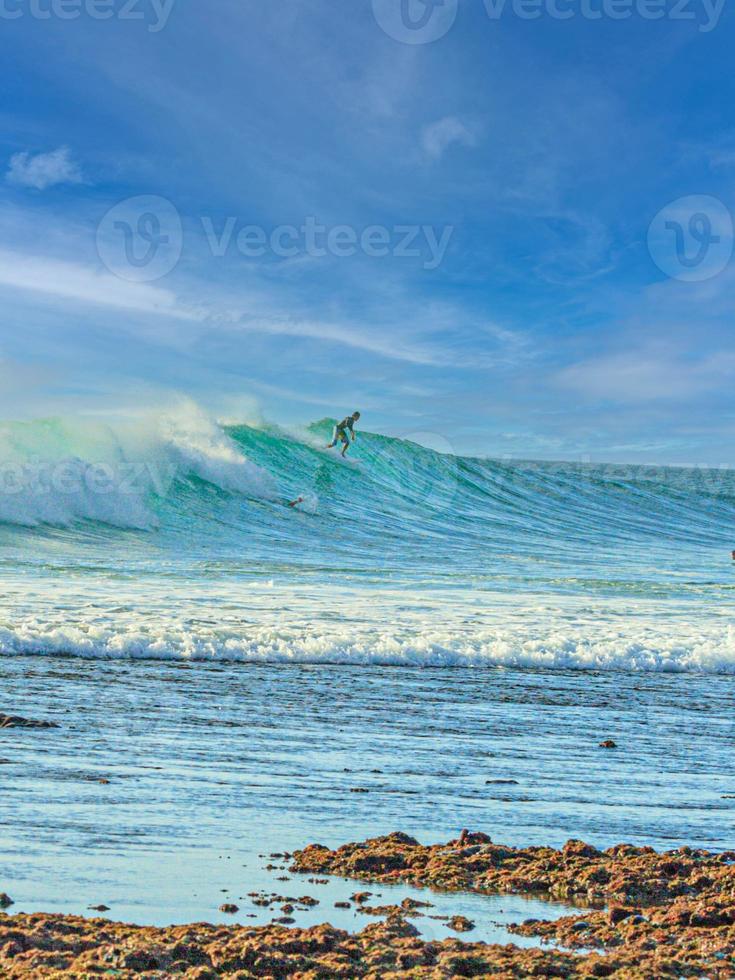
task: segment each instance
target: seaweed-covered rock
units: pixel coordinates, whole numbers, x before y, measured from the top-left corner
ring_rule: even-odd
[[[434,980],[457,976],[494,976],[508,980],[531,977],[544,978],[638,980],[711,977],[715,980],[735,979],[735,864],[719,855],[683,848],[662,855],[649,848],[619,845],[602,852],[582,842],[571,841],[561,850],[543,847],[513,848],[494,845],[487,836],[467,833],[445,844],[423,846],[408,836],[395,834],[337,848],[308,847],[294,855],[294,870],[343,874],[354,867],[354,856],[379,858],[362,877],[388,882],[400,880],[470,891],[536,891],[541,883],[548,895],[586,893],[607,906],[549,921],[529,919],[511,931],[558,945],[535,948],[467,942],[456,938],[426,942],[405,916],[421,916],[422,903],[406,900],[399,906],[367,907],[367,893],[353,895],[354,906],[377,919],[354,935],[326,924],[307,929],[296,928],[287,914],[266,927],[203,924],[157,928],[58,915],[0,915],[0,976],[5,980],[82,978],[113,974],[119,978],[184,976],[187,980],[213,980],[218,977],[257,978],[335,978],[339,980]],[[462,917],[432,916],[466,932],[472,924]],[[266,905],[282,902],[281,913],[289,899],[271,896]]]

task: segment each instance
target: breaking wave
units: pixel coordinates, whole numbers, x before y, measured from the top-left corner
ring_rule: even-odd
[[[325,449],[333,419],[288,432],[273,425],[221,425],[187,402],[177,410],[125,425],[55,419],[0,424],[0,653],[126,658],[562,669],[735,672],[735,644],[729,618],[733,586],[730,552],[735,543],[735,475],[732,471],[477,459],[453,455],[438,436],[433,450],[414,441],[361,432],[347,462]]]

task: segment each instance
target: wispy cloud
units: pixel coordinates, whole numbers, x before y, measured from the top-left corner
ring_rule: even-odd
[[[127,282],[108,273],[99,272],[82,264],[0,250],[0,284],[20,290],[36,292],[61,299],[143,313],[173,316],[189,319],[194,315],[177,305],[176,296],[169,290],[147,284]]]
[[[253,294],[213,293],[209,285],[205,290],[195,281],[183,282],[180,292],[148,283],[133,283],[84,264],[0,249],[0,285],[84,306],[94,306],[188,322],[212,333],[248,332],[266,336],[298,338],[320,342],[337,351],[347,348],[359,350],[390,360],[428,367],[484,368],[524,354],[520,336],[490,323],[480,325],[485,338],[480,346],[456,327],[452,336],[441,335],[457,320],[458,312],[447,305],[423,310],[423,328],[413,328],[404,307],[396,305],[394,312],[381,322],[341,317],[332,319],[293,315],[286,312],[274,297]],[[488,338],[492,338],[492,349],[488,349]]]
[[[573,364],[557,373],[555,380],[559,384],[588,399],[618,403],[640,403],[662,401],[680,402],[702,392],[715,390],[730,383],[735,362],[735,353],[722,351],[695,358],[680,356],[663,348],[621,352]]]
[[[456,116],[447,116],[424,127],[421,133],[421,144],[424,151],[430,158],[436,160],[443,156],[447,149],[454,144],[459,144],[469,148],[476,144],[476,137],[473,131]]]
[[[81,170],[72,157],[68,147],[63,146],[49,152],[32,155],[28,152],[16,153],[11,157],[6,177],[10,183],[42,190],[61,184],[79,184],[83,182]]]

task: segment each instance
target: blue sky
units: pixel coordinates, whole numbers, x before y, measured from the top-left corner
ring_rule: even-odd
[[[382,30],[378,20],[397,16],[401,0],[263,2],[136,0],[123,17],[123,0],[103,0],[116,15],[105,21],[89,13],[94,0],[59,0],[50,17],[38,19],[48,0],[5,0],[0,5],[3,87],[0,205],[0,407],[5,418],[142,410],[184,393],[217,415],[300,422],[361,409],[365,428],[397,435],[435,432],[464,454],[734,465],[735,399],[732,392],[735,261],[730,256],[735,205],[735,82],[732,71],[735,12],[706,0],[658,0],[667,16],[648,20],[634,1],[626,19],[583,16],[604,0],[558,0],[574,16],[559,21],[544,1],[536,19],[524,19],[510,4],[493,20],[491,0],[459,0],[453,25],[432,43],[406,44]],[[160,270],[124,266],[124,225],[142,257],[148,234],[169,234]],[[236,236],[249,225],[267,243],[263,254],[242,254]],[[331,247],[310,247],[301,229],[310,221],[333,236]],[[693,265],[702,215],[707,222],[707,258]],[[284,225],[284,254],[273,254],[271,235]],[[683,229],[685,253],[675,252],[676,225]],[[375,252],[363,248],[365,230],[373,228]],[[404,0],[417,18],[424,0]]]

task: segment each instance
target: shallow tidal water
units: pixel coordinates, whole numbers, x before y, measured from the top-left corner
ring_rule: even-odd
[[[564,906],[511,896],[444,895],[403,887],[390,888],[336,879],[323,886],[282,869],[285,862],[268,856],[318,842],[332,846],[401,829],[426,843],[450,840],[464,827],[487,832],[497,843],[560,845],[573,836],[604,847],[623,841],[669,849],[686,844],[719,850],[735,847],[735,792],[731,761],[735,726],[733,683],[729,676],[514,669],[462,669],[98,661],[58,657],[10,657],[1,661],[0,709],[58,722],[59,730],[0,729],[0,887],[16,901],[11,911],[62,911],[94,915],[87,906],[105,903],[111,918],[154,925],[203,920],[262,924],[283,913],[254,906],[248,892],[274,892],[287,897],[314,896],[320,905],[294,915],[297,926],[325,922],[357,930],[375,919],[333,906],[357,890],[373,890],[375,905],[397,902],[409,895],[434,902],[427,914],[467,914],[478,926],[466,939],[509,941],[503,925],[529,917],[552,917],[569,911]],[[442,921],[426,917],[413,920],[427,938],[451,934]],[[217,911],[224,901],[240,905],[235,917]],[[598,742],[612,736],[619,748],[605,751]]]

